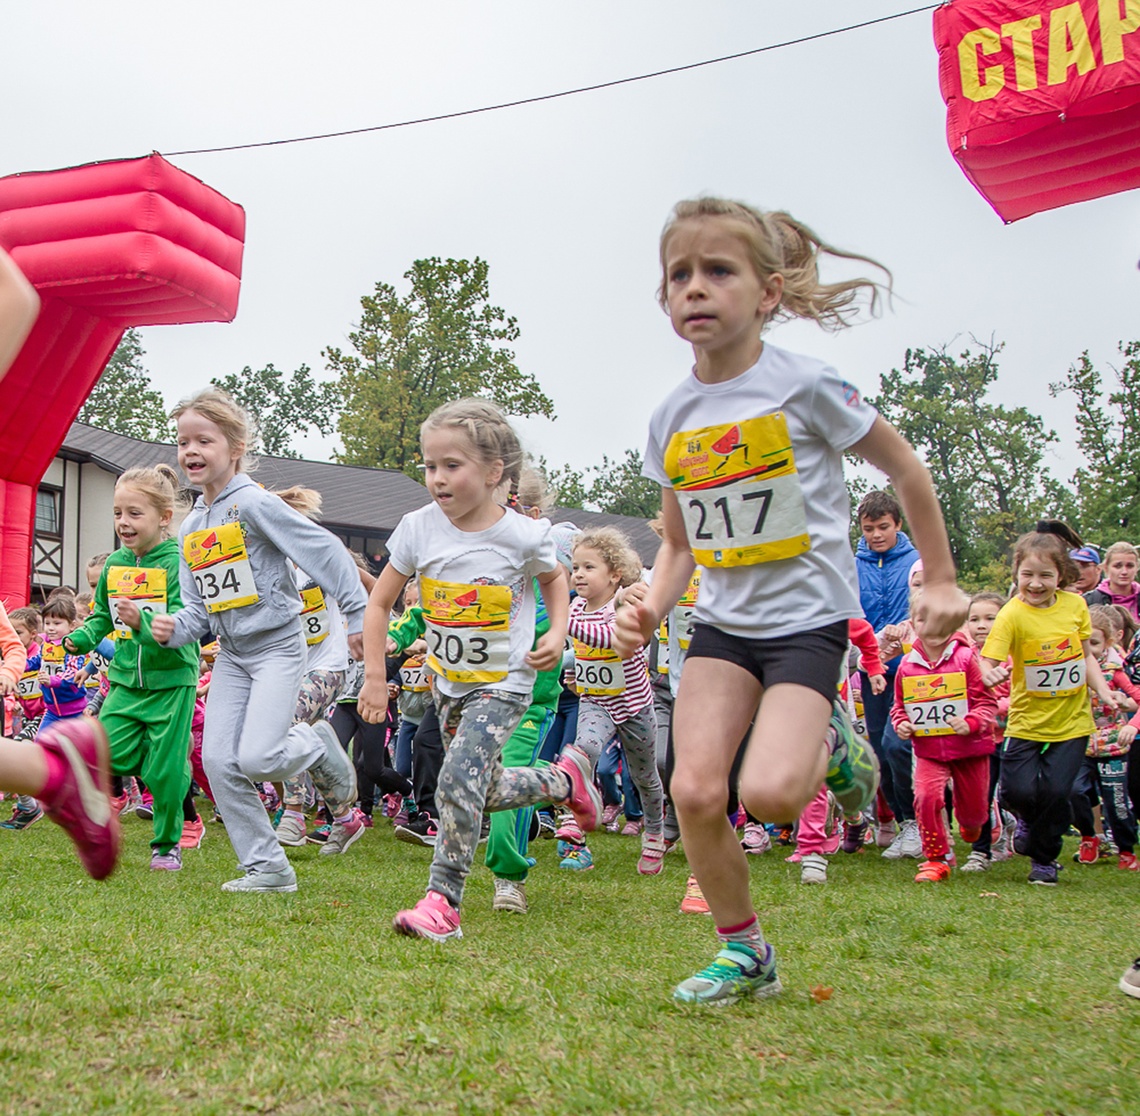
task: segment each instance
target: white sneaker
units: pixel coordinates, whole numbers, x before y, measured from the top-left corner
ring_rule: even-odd
[[[889,860],[896,860],[902,858],[902,846],[904,831],[900,829],[894,836],[890,842],[883,850],[881,854],[882,857]]]
[[[902,822],[902,827],[899,836],[899,849],[898,858],[922,859],[921,839],[917,823],[914,819]]]
[[[294,847],[303,847],[306,843],[306,826],[304,820],[299,820],[284,814],[275,831],[275,834],[279,843],[283,846]]]
[[[527,913],[528,908],[523,882],[504,879],[494,878],[494,887],[493,910],[522,914]]]
[[[960,870],[966,872],[983,872],[987,871],[990,865],[990,859],[986,854],[975,850],[970,853],[965,863],[962,865]]]
[[[804,855],[801,860],[801,874],[800,883],[805,884],[825,884],[827,880],[827,871],[828,863],[826,858],[818,853],[809,853]]]
[[[758,823],[747,822],[745,826],[741,844],[746,854],[761,855],[770,850],[771,846],[770,837],[765,827]]]

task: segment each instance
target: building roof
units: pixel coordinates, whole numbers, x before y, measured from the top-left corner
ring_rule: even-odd
[[[260,483],[275,490],[300,484],[320,491],[322,498],[321,522],[327,526],[360,535],[387,538],[404,515],[431,502],[425,486],[400,471],[260,455],[255,476]],[[143,441],[76,422],[71,427],[60,450],[60,457],[84,463],[89,462],[116,475],[132,467],[166,463],[177,469],[177,451],[172,444]],[[571,521],[582,528],[605,525],[619,528],[629,536],[644,563],[651,565],[659,542],[645,519],[556,507],[549,515],[554,522]]]

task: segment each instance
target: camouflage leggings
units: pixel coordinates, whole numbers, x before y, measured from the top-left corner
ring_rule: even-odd
[[[325,715],[336,700],[343,686],[346,675],[344,671],[319,670],[307,673],[302,680],[292,723],[314,724]],[[284,788],[283,805],[289,810],[304,810],[307,774],[303,771],[293,778],[285,781]],[[343,813],[344,804],[337,804]]]
[[[429,889],[444,895],[456,908],[461,903],[465,880],[470,870],[479,840],[483,813],[524,807],[540,802],[563,802],[570,792],[569,778],[556,768],[502,767],[500,756],[503,747],[530,706],[530,695],[493,690],[476,690],[459,698],[437,697],[445,753],[435,797],[439,812],[439,830],[429,877]]]

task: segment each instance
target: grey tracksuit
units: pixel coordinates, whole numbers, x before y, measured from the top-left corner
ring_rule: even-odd
[[[214,634],[221,648],[212,674],[203,739],[203,764],[242,869],[268,873],[287,870],[288,863],[252,781],[283,781],[323,758],[326,747],[310,724],[290,725],[307,659],[300,618],[301,602],[286,555],[294,560],[341,606],[350,633],[361,632],[366,599],[355,565],[340,541],[240,472],[210,505],[201,496],[180,528],[180,543],[192,532],[240,521],[258,598],[257,603],[209,614],[194,577],[183,558],[179,574],[184,608],[175,615],[175,632],[167,646],[177,647]],[[144,612],[142,639],[150,639],[150,616]]]

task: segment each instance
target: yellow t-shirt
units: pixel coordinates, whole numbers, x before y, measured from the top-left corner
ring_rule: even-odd
[[[1094,730],[1082,642],[1090,637],[1091,627],[1088,607],[1082,596],[1060,591],[1049,608],[1034,608],[1016,597],[1002,606],[981,652],[982,657],[1003,662],[1012,656],[1011,691],[1007,735],[1033,741],[1056,742],[1090,735]]]

